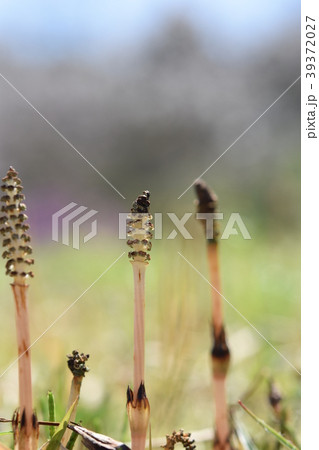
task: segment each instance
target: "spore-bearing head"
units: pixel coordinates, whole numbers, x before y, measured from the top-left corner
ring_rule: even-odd
[[[6,176],[2,179],[3,183],[1,187],[3,194],[1,198],[2,205],[1,210],[3,214],[0,218],[0,222],[1,226],[0,231],[3,237],[3,246],[5,250],[2,255],[7,260],[6,267],[6,274],[14,278],[16,283],[25,284],[28,277],[33,277],[33,273],[29,267],[34,264],[34,260],[28,256],[33,253],[30,244],[31,238],[27,232],[29,229],[29,224],[25,223],[28,217],[24,214],[26,207],[23,201],[25,197],[22,193],[23,188],[17,172],[10,166]]]
[[[199,179],[194,183],[195,191],[198,199],[194,201],[197,207],[197,212],[203,214],[213,214],[218,212],[218,198],[216,194],[212,191],[204,181]],[[218,221],[214,220],[213,225],[213,238],[209,240],[217,243],[220,233],[219,225]],[[203,225],[205,229],[206,226],[206,221],[201,219]]]
[[[194,185],[197,197],[197,201],[196,201],[198,212],[205,213],[212,213],[217,212],[218,206],[218,199],[217,195],[213,192],[203,180],[197,180]]]
[[[166,435],[166,443],[167,444],[160,446],[166,450],[174,450],[174,448],[177,443],[181,443],[186,450],[194,450],[196,447],[195,440],[191,438],[191,433],[188,433],[181,429],[177,432],[176,433],[175,429],[171,435]]]
[[[150,241],[153,236],[152,232],[154,228],[152,221],[152,216],[149,212],[150,202],[150,191],[144,190],[142,195],[138,196],[132,205],[131,212],[128,216],[128,222],[127,220],[128,229],[127,234],[128,238],[127,243],[133,250],[128,253],[128,257],[133,261],[137,261],[147,263],[150,259],[150,254],[148,253],[151,249],[152,245]]]
[[[150,199],[150,193],[148,190],[144,190],[146,191],[143,191],[142,195],[138,196],[137,199],[133,202],[131,210],[132,213],[149,213],[150,202],[149,197]]]
[[[76,350],[73,350],[72,354],[67,355],[68,360],[67,363],[69,368],[74,376],[80,377],[84,377],[85,373],[89,371],[89,367],[86,367],[86,362],[89,358],[89,354],[80,353]]]

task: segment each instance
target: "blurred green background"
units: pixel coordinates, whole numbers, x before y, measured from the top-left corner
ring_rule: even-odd
[[[195,211],[193,188],[178,200],[181,193],[300,75],[299,1],[219,2],[141,1],[86,4],[28,1],[23,4],[2,2],[0,60],[2,73],[126,198],[122,198],[0,78],[1,176],[11,164],[19,171],[25,189],[36,265],[30,293],[31,334],[34,341],[126,249],[125,241],[118,239],[118,212],[127,212],[136,196],[146,189],[151,190],[152,212],[175,212],[178,216]],[[300,351],[300,87],[298,83],[204,175],[205,180],[218,193],[224,218],[222,230],[231,212],[239,212],[253,239],[247,241],[236,235],[220,243],[223,294],[299,371]],[[176,252],[180,251],[203,275],[208,276],[203,233],[200,224],[192,217],[186,224],[194,240],[166,240],[173,227],[167,219],[163,225],[163,239],[154,241],[146,283],[146,387],[152,410],[152,437],[162,436],[181,426],[190,431],[211,427],[213,422],[210,357],[210,288]],[[40,417],[46,418],[44,405],[47,389],[54,390],[60,419],[65,409],[71,376],[66,366],[66,355],[75,348],[90,354],[90,372],[84,381],[78,417],[87,427],[126,441],[129,435],[125,412],[126,387],[132,381],[133,275],[126,254],[32,347],[34,394]],[[262,371],[276,378],[291,414],[291,423],[299,435],[300,395],[299,375],[237,314],[225,303],[226,320],[232,354],[228,385],[229,401],[234,404]],[[98,211],[98,235],[77,250],[51,240],[51,215],[72,201]],[[8,279],[0,272],[2,332],[0,364],[2,374],[16,356],[13,302]],[[0,379],[0,416],[10,417],[17,404],[17,365],[13,365]],[[267,402],[267,386],[263,381],[247,405],[266,420],[272,416]],[[239,416],[258,442],[264,437],[263,431],[239,412]],[[82,227],[82,238],[89,230],[88,223]]]

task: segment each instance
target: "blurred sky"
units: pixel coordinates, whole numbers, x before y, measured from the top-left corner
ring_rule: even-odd
[[[217,35],[224,49],[228,47],[230,52],[236,42],[236,51],[250,49],[264,41],[271,40],[288,25],[299,24],[300,12],[300,2],[296,0],[225,0],[221,1],[203,0],[104,0],[87,1],[71,0],[66,1],[54,0],[43,1],[35,0],[20,1],[0,0],[0,33],[1,45],[18,57],[40,59],[63,58],[68,55],[75,57],[98,57],[102,52],[117,50],[121,47],[138,45],[161,26],[169,16],[184,16],[192,21],[194,26],[202,32],[203,36]]]

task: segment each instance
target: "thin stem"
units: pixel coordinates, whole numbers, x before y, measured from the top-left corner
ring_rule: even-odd
[[[211,283],[216,289],[212,289],[212,324],[215,332],[218,336],[222,330],[223,324],[223,308],[222,299],[218,292],[221,292],[221,286],[219,266],[218,246],[217,242],[212,242],[207,244],[207,251],[209,268]]]
[[[144,383],[145,345],[145,321],[144,317],[145,313],[145,278],[146,262],[132,261],[134,280],[134,396],[136,399],[141,383]]]
[[[215,446],[216,449],[222,448],[226,450],[230,448],[228,441],[229,436],[228,411],[226,399],[226,385],[225,378],[219,378],[214,376],[213,379],[214,394],[215,400],[215,406],[216,416],[215,420],[216,428],[216,434],[219,442]]]
[[[217,450],[222,449],[226,450],[230,449],[229,439],[230,431],[226,390],[226,379],[229,361],[229,350],[226,341],[225,332],[223,322],[223,308],[221,296],[217,293],[221,291],[221,287],[218,252],[218,244],[216,241],[208,242],[207,247],[208,260],[211,282],[215,289],[212,289],[212,323],[214,339],[214,344],[212,352],[213,366],[213,385],[215,404],[215,414],[216,436],[214,447]]]
[[[230,355],[226,340],[226,335],[224,327],[223,312],[223,307],[221,295],[221,286],[219,266],[218,249],[219,228],[216,220],[209,224],[208,219],[218,211],[218,198],[214,192],[209,189],[205,182],[201,180],[197,180],[195,184],[195,189],[197,197],[197,211],[201,215],[202,223],[204,227],[207,241],[207,254],[211,283],[214,288],[212,291],[212,312],[213,346],[212,350],[213,374],[213,383],[215,403],[216,439],[215,437],[214,449],[219,450],[226,450],[230,449],[229,439],[230,435],[230,430],[226,394],[226,377],[229,363]]]
[[[260,425],[264,428],[263,429],[267,431],[277,438],[277,440],[287,448],[291,449],[292,450],[298,450],[298,447],[293,443],[280,434],[279,432],[270,426],[264,421],[258,417],[248,408],[239,400],[238,402],[244,411]]]
[[[30,449],[28,441],[32,433],[32,418],[33,414],[32,399],[31,359],[30,347],[31,343],[30,340],[28,306],[28,285],[22,285],[14,283],[12,285],[15,303],[16,323],[18,350],[18,354],[19,358],[18,362],[19,368],[19,393],[20,415],[25,414],[25,434],[27,438],[25,448]]]
[[[60,422],[52,421],[43,421],[39,420],[38,423],[38,425],[43,426],[51,426],[58,427],[60,424]],[[0,423],[12,423],[12,419],[10,419],[0,418]],[[71,424],[78,425],[76,422],[70,421]]]
[[[77,406],[78,406],[80,392],[83,379],[83,376],[74,376],[72,380],[71,386],[68,403],[67,410],[68,411],[76,400],[76,403],[72,411],[70,418],[70,422],[74,422],[76,417]],[[67,429],[64,434],[61,441],[61,444],[65,447],[68,442],[70,437],[71,437],[72,431],[73,430]]]
[[[145,348],[145,321],[144,317],[145,313],[145,273],[148,262],[142,261],[132,261],[134,281],[134,371],[134,384],[133,393],[128,389],[128,411],[130,422],[132,446],[132,450],[145,450],[147,432],[150,412],[150,406],[146,394],[144,384]]]

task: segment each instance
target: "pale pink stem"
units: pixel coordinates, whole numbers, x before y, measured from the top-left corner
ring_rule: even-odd
[[[20,415],[25,414],[25,431],[26,439],[24,448],[27,450],[31,449],[32,422],[33,409],[32,404],[32,390],[31,367],[30,339],[29,328],[28,301],[27,295],[28,289],[28,285],[24,285],[13,283],[12,286],[15,302],[15,309],[18,351],[19,361],[18,359],[19,375],[19,397]]]
[[[132,444],[132,450],[145,450],[146,446],[146,434],[142,433],[142,435],[139,435],[133,432],[131,435],[131,439],[132,441],[131,446]]]
[[[229,434],[230,431],[228,421],[228,412],[226,398],[226,380],[224,376],[223,378],[214,376],[213,379],[213,383],[215,403],[215,418],[216,432],[219,442],[213,447],[217,450],[218,449],[229,450],[230,446],[228,442]]]
[[[69,422],[74,422],[76,418],[77,406],[78,406],[81,387],[83,379],[83,376],[73,376],[72,383],[71,381],[71,386],[68,403],[67,407],[67,411],[69,410],[75,401],[76,401],[76,403],[71,414]],[[65,448],[71,436],[72,432],[72,430],[68,429],[67,428],[61,440],[61,443]]]
[[[144,317],[145,305],[145,274],[146,264],[145,262],[133,261],[132,264],[133,268],[134,282],[134,353],[134,398],[137,399],[137,393],[142,381],[144,384],[144,363],[145,357],[144,355],[145,351],[144,347],[145,333]]]
[[[219,335],[222,329],[223,325],[223,307],[221,295],[218,293],[221,293],[221,286],[219,270],[219,266],[218,247],[217,243],[209,243],[207,246],[209,268],[212,287],[213,285],[215,289],[212,288],[212,323],[216,334]]]
[[[226,390],[226,378],[227,370],[221,374],[217,367],[213,370],[213,385],[215,404],[215,416],[216,432],[218,440],[214,447],[217,450],[221,449],[226,450],[230,449],[230,446],[228,442],[230,431],[228,414]],[[214,288],[212,288],[212,323],[215,337],[220,335],[223,329],[223,300],[220,294],[221,292],[221,285],[219,267],[218,244],[215,242],[207,245],[209,267],[211,283]],[[217,364],[221,365],[222,361],[214,361],[213,369]]]

